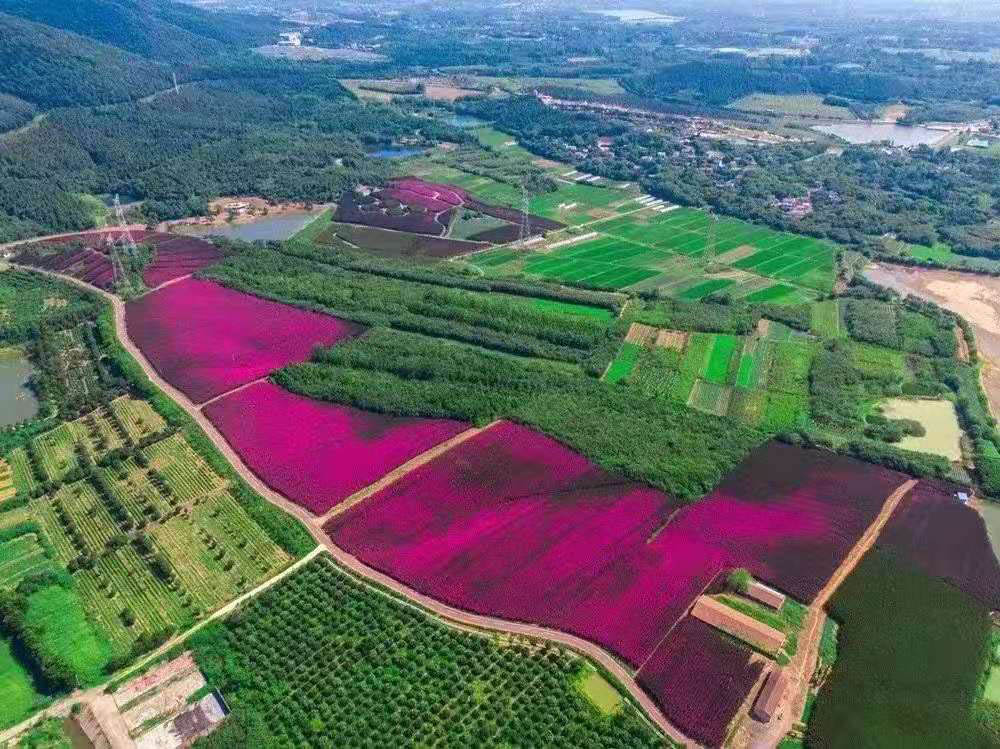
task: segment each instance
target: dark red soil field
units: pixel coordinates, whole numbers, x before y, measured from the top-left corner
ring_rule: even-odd
[[[993,551],[984,521],[976,510],[959,502],[954,493],[965,488],[924,480],[902,502],[879,537],[877,546],[901,557],[928,575],[948,582],[978,599],[992,610],[1000,610],[1000,565]]]
[[[763,659],[751,663],[752,650],[695,618],[688,616],[678,623],[667,640],[640,670],[637,676],[639,684],[651,695],[671,721],[687,735],[708,746],[719,747],[726,740],[727,729],[763,671]]]

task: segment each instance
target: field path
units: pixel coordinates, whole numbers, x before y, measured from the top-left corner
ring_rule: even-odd
[[[516,622],[475,614],[455,608],[423,594],[372,568],[334,544],[322,529],[322,518],[318,518],[271,489],[249,469],[217,429],[190,399],[163,379],[128,335],[125,317],[125,303],[115,295],[68,276],[25,266],[17,266],[28,270],[48,275],[100,295],[113,305],[116,334],[120,343],[141,367],[147,377],[193,419],[240,476],[261,496],[301,521],[320,546],[328,551],[338,563],[376,587],[386,589],[409,602],[435,614],[456,628],[480,632],[484,630],[523,636],[557,643],[586,657],[598,664],[618,680],[649,720],[674,741],[691,748],[701,746],[670,723],[658,707],[637,682],[633,672],[602,648],[591,642],[567,633],[533,624]],[[80,701],[80,695],[62,701]],[[227,606],[215,613],[227,611]],[[0,734],[1,742],[5,734]]]
[[[116,725],[112,718],[118,714],[113,702],[108,703],[104,690],[108,684],[139,669],[180,643],[213,621],[226,616],[246,601],[257,596],[299,569],[324,551],[322,545],[318,547],[277,574],[231,601],[185,631],[174,636],[103,683],[85,690],[74,692],[18,724],[0,732],[0,746],[20,735],[45,718],[69,716],[73,703],[85,703],[91,705],[95,713],[107,719],[111,726]],[[113,743],[113,747],[133,745],[129,738],[127,742]]]
[[[120,231],[123,227],[117,226],[106,226],[106,227],[41,236],[0,244],[0,253],[19,246],[81,235],[101,234],[110,231]],[[130,224],[123,228],[132,231],[143,231],[147,228],[145,224]],[[62,276],[58,274],[53,274],[64,280],[68,280],[69,276]],[[85,288],[92,290],[96,290],[96,288],[85,284]],[[30,268],[32,270],[38,269]]]
[[[812,676],[816,667],[826,615],[824,610],[826,605],[840,586],[874,544],[901,501],[919,483],[915,478],[903,483],[887,497],[880,512],[809,606],[796,654],[783,670],[788,681],[782,701],[770,723],[762,724],[748,717],[734,738],[731,746],[764,749],[777,746],[799,720],[804,710]]]

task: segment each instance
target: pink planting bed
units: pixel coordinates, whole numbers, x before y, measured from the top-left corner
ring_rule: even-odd
[[[369,485],[407,461],[466,429],[468,425],[456,421],[394,417],[371,413],[344,406],[317,401],[289,392],[270,382],[260,382],[208,404],[204,412],[249,467],[270,487],[314,513],[322,514],[355,492]]]
[[[150,288],[154,288],[164,283],[193,273],[217,262],[222,259],[222,253],[211,243],[204,240],[165,233],[155,233],[145,237],[143,241],[154,247],[154,257],[143,273],[143,282]]]
[[[681,509],[661,492],[609,474],[557,442],[520,425],[501,423],[418,469],[328,523],[325,529],[335,543],[371,566],[419,590],[465,610],[548,626],[594,641],[634,665],[675,660],[675,629],[697,597],[732,567],[746,567],[763,580],[807,602],[815,596],[878,513],[888,495],[907,478],[901,474],[840,456],[773,443],[760,448],[709,497]],[[643,684],[674,718],[678,699],[670,682],[660,686],[657,668],[650,667]],[[749,689],[746,676],[734,690]]]
[[[1000,565],[993,551],[983,518],[975,509],[959,502],[954,495],[958,491],[967,491],[967,488],[929,481],[922,482],[903,500],[882,532],[877,543],[878,547],[900,556],[929,575],[947,581],[978,599],[992,610],[1000,610]]]
[[[192,278],[183,280],[128,303],[126,307],[126,323],[129,334],[162,377],[186,394],[193,402],[200,403],[266,375],[288,364],[309,358],[315,347],[331,345],[361,331],[362,327],[329,316],[270,301],[229,289],[215,283]]]
[[[671,721],[687,735],[708,746],[721,746],[726,737],[728,727],[763,671],[763,661],[751,662],[752,653],[749,648],[722,634],[706,623],[688,616],[677,625],[666,642],[638,672],[638,682],[651,695]]]

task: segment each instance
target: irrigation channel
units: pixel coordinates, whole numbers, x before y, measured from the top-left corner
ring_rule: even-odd
[[[435,615],[456,629],[473,633],[496,632],[549,641],[572,650],[596,663],[620,683],[649,720],[673,741],[692,749],[702,746],[674,726],[637,682],[632,671],[603,649],[589,641],[554,629],[475,614],[455,608],[423,594],[368,566],[333,543],[322,529],[324,518],[313,515],[268,487],[246,465],[216,428],[190,399],[163,379],[128,335],[123,301],[113,294],[66,275],[24,266],[17,267],[50,276],[100,295],[113,306],[116,335],[120,343],[140,366],[147,377],[190,416],[244,480],[260,495],[296,518],[308,529],[320,548],[327,550],[340,565],[369,583],[376,591],[391,595],[418,610]],[[762,737],[785,733],[798,718],[808,690],[810,676],[817,659],[823,618],[823,606],[874,542],[899,502],[916,482],[910,480],[887,498],[879,515],[854,546],[810,608],[805,647],[800,647],[793,689],[786,692],[784,713],[762,729],[737,732],[738,746],[772,746],[778,743],[758,744]],[[101,692],[100,687],[64,698],[44,712],[65,708],[89,695],[93,698]],[[236,607],[238,599],[215,613],[213,618]],[[146,662],[162,652],[162,648],[145,658]],[[0,741],[13,732],[18,726],[0,735]],[[174,638],[174,645],[190,633]],[[40,718],[37,714],[20,726]],[[368,489],[358,493],[367,496]]]

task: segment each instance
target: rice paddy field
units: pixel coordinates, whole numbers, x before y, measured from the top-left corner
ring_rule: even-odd
[[[775,231],[734,219],[713,217],[702,210],[676,207],[666,212],[646,208],[632,197],[624,204],[618,204],[619,216],[584,221],[586,232],[596,232],[596,236],[549,250],[540,245],[537,250],[511,257],[500,254],[503,249],[471,256],[468,261],[492,272],[520,272],[543,279],[613,289],[658,289],[678,299],[697,301],[720,293],[752,303],[801,303],[833,289],[837,248],[829,242]],[[555,245],[572,235],[557,231],[546,242]],[[575,223],[564,215],[559,219],[566,223]],[[603,187],[605,193],[619,192]]]

